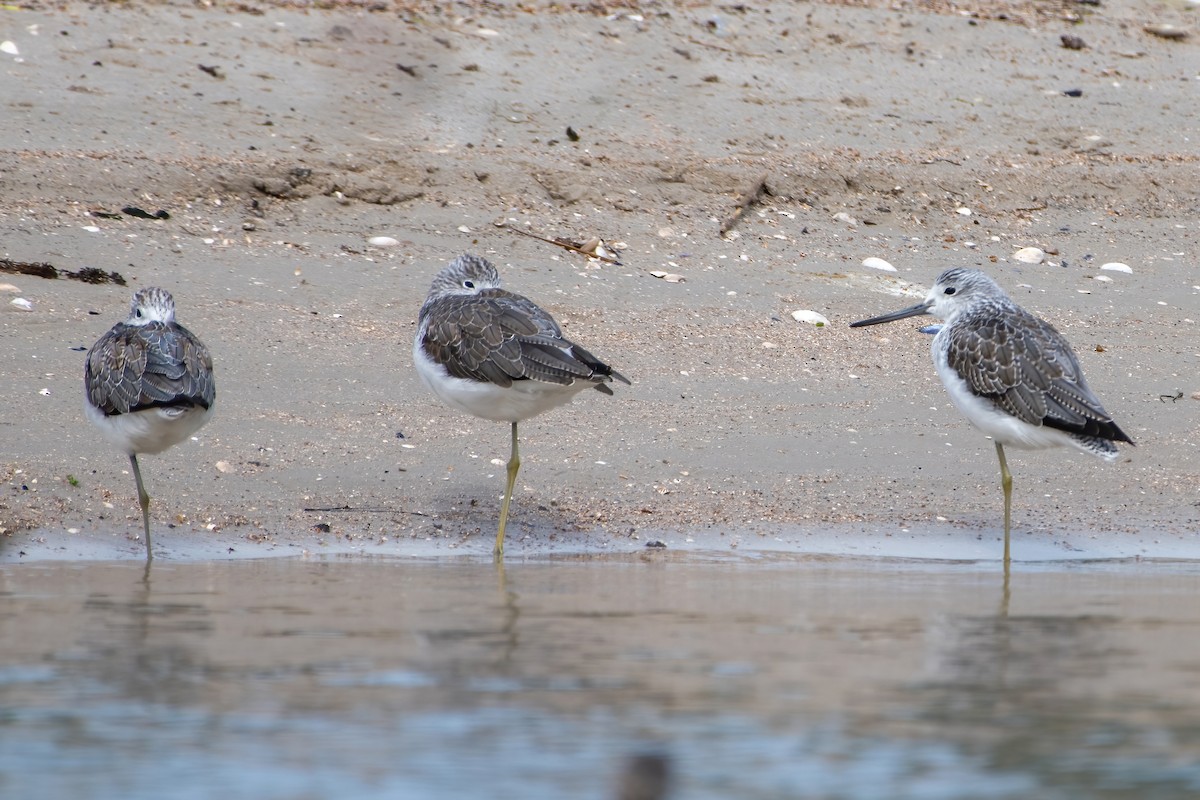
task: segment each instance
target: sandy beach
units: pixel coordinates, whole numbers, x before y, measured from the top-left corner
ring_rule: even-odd
[[[567,334],[633,380],[609,398],[593,392],[522,426],[522,466],[509,528],[510,555],[635,550],[659,540],[671,548],[777,550],[934,558],[999,558],[1002,501],[993,446],[954,410],[934,371],[919,320],[851,331],[847,323],[914,303],[946,266],[979,267],[1073,342],[1091,386],[1135,443],[1114,465],[1071,452],[1014,453],[1014,558],[1200,558],[1200,273],[1196,269],[1200,173],[1195,122],[1200,36],[1196,11],[1158,2],[865,3],[520,5],[391,2],[310,9],[294,5],[38,2],[0,11],[0,259],[118,273],[125,285],[0,273],[0,561],[141,557],[140,516],[126,457],[108,447],[82,416],[84,352],[126,312],[132,291],[157,284],[174,292],[181,321],[206,342],[217,364],[217,415],[192,441],[144,462],[160,557],[182,559],[311,552],[365,552],[404,556],[489,552],[502,490],[509,429],[447,410],[421,385],[410,360],[416,315],[435,273],[459,252],[494,260],[507,285],[551,310]],[[612,245],[621,263],[600,261],[526,235]],[[797,309],[823,314],[827,327],[794,320]],[[1014,258],[1023,247],[1045,252],[1041,264]],[[868,257],[891,263],[894,273],[862,265]]]

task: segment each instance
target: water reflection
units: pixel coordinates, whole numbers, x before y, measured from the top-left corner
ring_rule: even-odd
[[[624,560],[594,558],[507,564],[347,559],[174,564],[45,564],[0,567],[0,797],[146,798],[653,797],[695,798],[1184,797],[1200,792],[1200,717],[1197,570],[1176,565],[1094,565],[1001,576],[968,567],[798,559],[726,561],[658,554]]]

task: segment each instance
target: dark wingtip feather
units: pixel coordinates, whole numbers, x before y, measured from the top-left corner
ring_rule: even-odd
[[[1112,420],[1097,421],[1089,419],[1083,424],[1072,424],[1048,417],[1042,421],[1047,426],[1066,432],[1083,436],[1100,438],[1110,441],[1127,443],[1131,445],[1135,445],[1134,441]]]

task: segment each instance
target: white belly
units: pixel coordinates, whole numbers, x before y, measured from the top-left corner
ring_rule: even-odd
[[[592,386],[590,382],[578,381],[568,386],[532,380],[515,380],[510,387],[500,387],[493,384],[453,377],[440,365],[430,359],[421,347],[419,336],[413,347],[414,365],[423,381],[441,401],[458,410],[483,419],[502,422],[520,422],[569,402],[581,391]]]
[[[1071,434],[1048,426],[1030,424],[1013,417],[996,407],[989,399],[979,397],[972,392],[969,386],[948,363],[945,348],[940,346],[940,333],[935,338],[932,348],[933,359],[936,370],[954,405],[977,429],[1004,445],[1020,449],[1041,449],[1068,446],[1087,452],[1094,452],[1076,440]]]
[[[87,417],[99,430],[106,439],[124,452],[132,454],[157,454],[185,440],[201,428],[212,415],[213,408],[154,408],[136,412],[108,416],[85,399],[85,412]]]

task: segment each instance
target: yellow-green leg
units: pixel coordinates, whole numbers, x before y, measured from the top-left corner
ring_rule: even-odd
[[[995,445],[1000,464],[1002,484],[1004,495],[1004,553],[1003,558],[1006,572],[1010,563],[1010,540],[1011,510],[1012,476],[1007,466],[1005,454],[1001,443],[996,440]]]
[[[150,498],[145,489],[138,462],[135,454],[130,454],[130,460],[135,477],[137,486],[139,502],[142,511],[147,558],[147,562],[152,561],[149,509]]]
[[[500,514],[499,526],[494,549],[494,555],[496,559],[503,559],[503,554],[506,524],[509,508],[513,493],[515,481],[520,465],[518,446],[518,423],[513,421],[511,432],[511,453],[507,468],[507,483]]]

